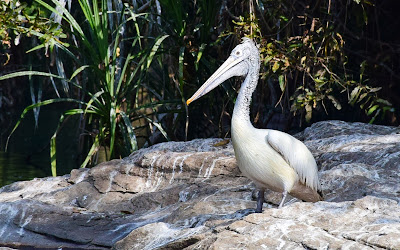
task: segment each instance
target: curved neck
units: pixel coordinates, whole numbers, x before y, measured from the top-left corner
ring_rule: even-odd
[[[244,81],[241,86],[233,111],[233,119],[238,119],[243,121],[250,122],[250,106],[252,94],[256,88],[258,82],[260,63],[256,61],[250,64],[249,71]]]

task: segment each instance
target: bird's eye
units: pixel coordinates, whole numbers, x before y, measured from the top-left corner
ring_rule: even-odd
[[[239,56],[240,56],[241,52],[240,51],[236,51],[236,55]]]

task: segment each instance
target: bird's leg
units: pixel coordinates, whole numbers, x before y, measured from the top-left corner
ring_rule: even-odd
[[[280,203],[278,208],[282,208],[283,205],[285,201],[287,195],[287,191],[285,189],[284,192],[282,194],[282,199]]]
[[[258,191],[257,202],[257,207],[255,211],[257,213],[261,213],[262,211],[263,204],[264,200],[264,189],[263,191],[262,189]]]

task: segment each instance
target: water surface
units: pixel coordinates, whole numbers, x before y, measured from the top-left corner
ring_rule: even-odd
[[[46,164],[40,159],[34,158],[21,154],[0,152],[0,187],[10,184],[17,181],[30,180],[36,177],[44,177],[48,175],[42,168],[41,170],[41,165]]]

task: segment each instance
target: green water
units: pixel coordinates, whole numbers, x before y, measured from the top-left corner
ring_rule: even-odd
[[[0,187],[6,185],[10,184],[17,181],[30,180],[36,177],[44,177],[48,175],[42,168],[41,170],[42,165],[46,165],[46,163],[40,159],[32,159],[32,157],[27,156],[20,154],[15,154],[0,152]]]
[[[4,151],[6,139],[19,117],[20,112],[15,112],[15,114],[9,123],[3,124],[0,130],[1,134],[0,144],[0,187],[17,181],[30,180],[36,177],[40,178],[51,175],[49,143],[51,137],[57,127],[60,115],[64,110],[59,107],[51,108],[46,107],[41,109],[38,126],[36,128],[32,113],[30,113],[22,121],[17,129],[10,139],[7,153]],[[63,175],[69,173],[74,168],[78,168],[77,157],[77,140],[73,139],[77,137],[77,123],[75,119],[70,119],[59,132],[57,139],[57,175]]]

